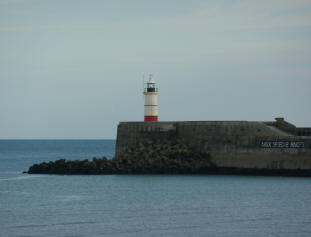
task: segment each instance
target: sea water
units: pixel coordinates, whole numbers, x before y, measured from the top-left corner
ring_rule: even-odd
[[[228,236],[232,237],[251,236],[311,236],[311,178],[277,177],[260,177],[193,175],[77,175],[72,176],[62,175],[34,175],[21,173],[34,163],[65,158],[72,160],[106,156],[110,158],[114,155],[115,140],[0,140],[0,236],[45,236],[75,237],[82,236]]]

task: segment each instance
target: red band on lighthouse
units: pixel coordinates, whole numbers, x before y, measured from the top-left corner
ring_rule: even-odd
[[[158,122],[158,116],[145,116],[144,119],[145,122]]]

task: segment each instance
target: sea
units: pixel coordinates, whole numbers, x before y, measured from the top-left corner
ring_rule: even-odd
[[[126,236],[130,237],[167,236],[186,237],[190,236],[233,237],[253,236],[307,237],[311,236],[311,178],[279,177],[228,176],[202,175],[37,175],[23,174],[32,164],[64,158],[74,160],[105,156],[109,158],[113,157],[115,148],[115,140],[0,140],[0,237],[67,237]]]

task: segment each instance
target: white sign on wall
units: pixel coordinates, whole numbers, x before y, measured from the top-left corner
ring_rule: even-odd
[[[264,148],[305,148],[305,143],[302,141],[262,141],[261,143],[261,147]]]

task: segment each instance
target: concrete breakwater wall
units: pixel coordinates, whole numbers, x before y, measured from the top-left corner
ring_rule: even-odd
[[[121,122],[118,126],[116,152],[116,157],[129,151],[139,149],[149,144],[167,144],[167,145],[179,143],[204,157],[217,167],[251,169],[262,169],[311,170],[311,136],[298,136],[294,124],[289,127],[287,122],[260,122],[238,121],[188,121],[186,122]],[[298,127],[297,131],[300,131]]]

